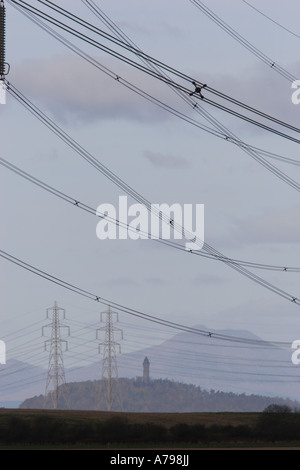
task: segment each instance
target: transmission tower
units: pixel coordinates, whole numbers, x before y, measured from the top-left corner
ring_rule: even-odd
[[[62,312],[62,318],[65,319],[65,310],[58,307],[56,301],[53,308],[47,308],[47,318],[51,318],[51,323],[42,327],[42,334],[44,337],[44,328],[51,328],[51,337],[44,342],[45,350],[49,350],[48,372],[45,391],[45,397],[44,408],[49,402],[49,397],[52,401],[53,409],[58,409],[60,397],[63,397],[65,401],[65,406],[69,405],[66,389],[66,384],[63,357],[63,349],[62,345],[64,344],[66,351],[68,348],[68,344],[66,340],[61,339],[61,328],[67,328],[69,336],[70,332],[69,327],[60,322],[60,312]]]
[[[106,405],[108,411],[111,411],[115,403],[122,411],[122,403],[118,380],[118,374],[116,354],[116,347],[118,347],[120,353],[122,351],[119,343],[115,342],[114,337],[115,331],[120,334],[121,339],[123,339],[123,331],[115,326],[114,323],[118,321],[118,313],[111,311],[109,306],[107,311],[101,313],[100,319],[101,323],[105,314],[105,326],[96,330],[96,338],[98,339],[98,332],[104,333],[104,341],[99,344],[99,354],[103,349],[102,370],[99,406],[100,408],[102,404]]]

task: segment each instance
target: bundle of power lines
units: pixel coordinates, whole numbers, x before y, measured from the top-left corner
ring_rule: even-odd
[[[28,18],[79,56],[122,85],[170,113],[200,129],[237,146],[281,180],[297,191],[300,189],[300,184],[269,162],[266,158],[272,158],[294,165],[299,165],[299,161],[254,147],[242,141],[211,115],[204,107],[211,106],[273,134],[297,144],[300,143],[300,129],[231,97],[211,87],[206,83],[188,75],[146,54],[131,42],[101,10],[93,1],[82,0],[111,30],[115,35],[109,34],[50,1],[41,1],[37,2],[48,8],[44,11],[24,1],[7,0],[7,3],[19,10]],[[149,93],[134,85],[106,67],[57,32],[57,29],[111,56],[168,86],[185,101],[187,105],[209,122],[211,127],[205,125],[156,98]],[[149,210],[151,206],[150,202],[104,165],[70,136],[18,90],[13,84],[7,81],[8,92],[49,129],[99,172],[137,201],[143,204]],[[132,315],[163,325],[197,334],[210,335],[208,331],[190,328],[124,306],[66,282],[19,259],[1,250],[0,256],[21,267],[76,293],[106,305],[110,305]],[[250,268],[280,271],[300,272],[299,267],[279,266],[232,259],[225,256],[205,242],[201,251],[192,249],[191,254],[207,257],[224,263],[261,286],[300,306],[300,300],[296,297],[268,282],[246,269]],[[45,190],[84,210],[96,214],[94,209],[39,180],[1,158],[0,164]],[[294,79],[274,63],[270,64],[268,59],[267,64],[287,78]],[[213,19],[217,20],[201,2],[191,1]],[[182,251],[184,248],[170,241],[157,240]],[[227,337],[231,341],[248,341],[242,338]],[[175,224],[174,229],[182,232],[182,227]],[[51,14],[46,13],[50,10]]]

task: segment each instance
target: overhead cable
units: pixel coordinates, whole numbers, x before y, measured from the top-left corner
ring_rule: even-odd
[[[224,126],[220,124],[217,120],[206,111],[199,106],[196,107],[197,112],[199,113],[215,127],[215,130],[201,125],[195,121],[192,121],[188,118],[175,110],[160,102],[158,102],[147,94],[129,86],[128,82],[124,83],[120,77],[116,74],[115,79],[121,82],[142,96],[145,97],[156,104],[160,105],[169,112],[176,115],[182,119],[193,124],[214,135],[236,145],[244,151],[280,179],[298,191],[299,191],[300,185],[295,181],[273,165],[265,160],[262,156],[263,153],[266,156],[270,157],[270,153],[261,151],[243,142],[239,139]],[[290,159],[274,158],[297,165],[297,161]],[[167,79],[170,85],[170,78]],[[75,52],[79,52],[75,48]],[[96,65],[94,61],[92,65]]]
[[[241,0],[251,8],[261,15],[266,18],[273,23],[287,32],[297,38],[300,39],[300,35],[299,35],[293,31],[283,25],[264,13],[249,2],[245,0]]]
[[[199,0],[188,0],[195,6],[211,20],[221,28],[228,34],[245,48],[253,54],[270,68],[280,74],[284,78],[291,82],[297,78],[278,64],[274,60],[270,58],[259,49],[253,45],[251,43],[238,33],[217,15],[202,2]]]
[[[115,308],[120,311],[136,317],[181,331],[220,340],[254,345],[268,347],[273,347],[277,343],[250,338],[240,337],[219,333],[194,327],[192,327],[162,319],[162,318],[145,313],[136,309],[133,309],[100,296],[63,280],[44,271],[12,255],[5,251],[0,249],[0,257],[46,280],[77,294],[101,304]]]
[[[126,224],[118,219],[109,216],[108,214],[100,213],[98,209],[92,207],[82,202],[77,198],[72,197],[63,192],[56,189],[48,184],[24,171],[4,158],[0,157],[0,165],[6,168],[42,189],[72,205],[93,215],[94,216],[105,218],[109,223],[122,227],[129,231],[136,233],[136,230],[130,224]],[[300,267],[283,266],[252,262],[230,258],[227,259],[232,263],[257,269],[284,272],[289,272],[293,273],[300,272]],[[166,240],[161,238],[151,240],[168,246],[186,252],[186,248],[182,245],[171,240]],[[214,255],[202,252],[201,250],[196,250],[191,252],[196,255],[211,259],[217,260],[221,258]],[[140,229],[138,233],[146,239],[151,239],[151,234]]]
[[[205,86],[205,91],[212,93],[223,99],[243,108],[266,119],[276,123],[297,133],[300,133],[300,129],[243,103],[224,94],[202,82],[198,82],[195,78],[189,76],[143,53],[138,49],[134,49],[122,41],[112,37],[97,28],[93,27],[96,32],[110,41],[117,42],[117,44],[151,63],[156,65],[165,71],[173,74],[189,83],[188,87],[181,84],[156,71],[152,68],[147,67],[112,49],[56,19],[38,9],[35,8],[23,1],[7,0],[10,4],[19,6],[78,38],[91,45],[102,50],[110,55],[159,80],[189,95],[193,93],[195,98],[200,99],[204,98],[198,93],[194,93],[190,90],[191,85],[200,89]],[[261,128],[297,143],[300,143],[300,140],[290,135],[273,128],[248,116],[246,116],[228,107],[221,103],[218,103],[206,97],[205,101],[209,104]],[[88,23],[49,1],[46,3],[40,0],[39,2],[60,13],[65,17],[69,18],[77,22],[86,27]]]
[[[69,146],[97,170],[138,202],[144,204],[148,211],[152,211],[153,205],[147,199],[132,188],[100,162],[91,154],[82,147],[55,123],[17,91],[16,88],[10,85],[7,90],[42,122]],[[300,300],[295,296],[289,294],[283,290],[274,286],[238,264],[230,260],[230,258],[226,257],[205,242],[196,240],[195,244],[199,246],[204,252],[208,253],[218,260],[229,266],[243,275],[273,292],[288,300],[300,305]],[[183,227],[175,221],[172,226],[178,233],[183,234]],[[161,213],[162,220],[167,223],[171,221],[168,215]],[[193,236],[185,230],[186,237],[193,240]],[[158,208],[152,213],[159,217],[160,213]],[[192,252],[193,250],[188,250]]]

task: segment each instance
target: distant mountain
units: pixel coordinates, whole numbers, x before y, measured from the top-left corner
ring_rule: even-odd
[[[291,363],[291,356],[292,350],[274,345],[264,344],[261,339],[247,331],[237,330],[218,330],[212,332],[212,336],[202,336],[195,334],[180,332],[168,340],[158,345],[142,349],[134,352],[117,356],[119,378],[135,379],[143,375],[143,362],[146,355],[150,362],[150,379],[168,379],[176,382],[200,386],[202,390],[226,392],[249,395],[253,394],[266,397],[280,397],[300,401],[299,378],[300,365],[296,366]],[[47,369],[34,366],[13,360],[8,360],[7,365],[0,365],[0,406],[5,406],[9,402],[22,402],[27,398],[39,395],[44,393],[47,374]],[[99,380],[101,376],[101,356],[95,363],[87,366],[65,370],[67,383]],[[207,332],[206,326],[198,325],[194,327]],[[223,339],[216,339],[216,335],[223,335]]]
[[[44,368],[25,363],[14,359],[9,359],[6,364],[0,366],[0,407],[14,408],[19,406],[20,402],[24,400],[27,397],[37,393],[44,393],[46,380],[47,376],[47,372]]]

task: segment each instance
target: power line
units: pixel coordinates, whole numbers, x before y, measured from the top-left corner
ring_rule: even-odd
[[[297,161],[274,155],[246,144],[239,139],[224,126],[223,126],[206,111],[202,110],[199,105],[192,107],[195,109],[207,120],[212,123],[216,130],[202,126],[183,115],[172,108],[154,99],[147,94],[146,95],[135,87],[128,86],[128,82],[124,83],[120,77],[116,75],[114,78],[132,90],[149,100],[162,107],[169,112],[176,115],[182,119],[216,136],[236,145],[244,151],[276,176],[295,189],[299,191],[300,185],[273,165],[266,161],[261,155],[263,155],[297,165]],[[79,51],[70,47],[77,53],[80,52]],[[66,44],[68,48],[71,44]],[[96,65],[94,61],[92,65]],[[82,58],[81,52],[79,54]],[[88,60],[90,62],[89,57]]]
[[[228,262],[228,258],[224,258],[221,254],[218,254],[219,258],[223,261]],[[53,121],[49,126],[49,122],[48,120],[47,125],[53,129]],[[62,136],[62,134],[60,129],[58,132],[58,136],[59,134],[61,138]],[[32,107],[34,106],[30,105],[30,111],[32,112],[34,108]],[[268,283],[268,288],[272,288],[270,289],[273,290],[272,286],[269,284]],[[256,279],[257,282],[261,283],[261,280],[257,278]],[[292,300],[293,301],[295,302],[296,298],[293,297]],[[133,194],[136,198],[136,194],[132,193],[131,192],[131,196]],[[39,118],[43,117],[41,116],[43,115],[39,114]],[[95,161],[94,161],[92,163],[95,167]],[[110,173],[110,180],[112,176]],[[107,169],[104,169],[104,171],[107,171]],[[128,188],[126,188],[127,190],[127,194],[128,192]],[[264,284],[264,281],[262,281],[262,284]],[[282,291],[280,293],[284,295]],[[101,169],[102,172],[103,168],[103,166]],[[18,97],[20,100],[20,95]],[[140,202],[140,197],[138,199]],[[78,151],[78,147],[76,150]],[[148,206],[149,208],[149,204],[147,204]],[[237,267],[234,268],[237,269]]]
[[[135,55],[153,65],[157,65],[158,69],[151,68],[152,72],[163,69],[169,72],[175,73],[177,75],[193,84],[199,91],[188,93],[202,98],[200,91],[203,87],[217,96],[229,101],[234,104],[250,111],[274,122],[290,129],[296,132],[300,132],[300,129],[295,127],[258,110],[230,97],[229,96],[214,89],[203,83],[196,80],[161,62],[146,54],[142,51],[134,46],[130,42],[118,39],[107,34],[83,20],[64,9],[49,1],[45,2],[39,0],[39,2],[77,23],[103,36],[104,34],[111,41],[115,42],[122,47],[127,49]],[[242,119],[246,119],[240,113],[236,113],[222,105],[206,99],[206,102],[221,109],[236,115]],[[249,118],[246,118],[248,120],[253,124],[261,126],[271,131],[275,131],[260,123]],[[161,80],[164,80],[167,84],[170,83],[170,78],[161,74],[155,76]],[[173,86],[176,82],[172,82]]]
[[[133,47],[93,26],[93,31],[100,35],[126,49],[151,63],[168,72],[174,74],[184,80],[189,82],[189,88],[185,87],[152,68],[146,67],[87,36],[82,33],[24,2],[18,3],[14,0],[7,0],[10,4],[19,6],[44,19],[54,25],[89,44],[102,50],[107,53],[161,81],[189,95],[194,94],[199,100],[204,98],[201,94],[191,92],[190,87],[192,85],[198,89],[205,87],[205,90],[212,93],[241,107],[266,119],[268,119],[295,132],[299,133],[300,129],[293,126],[234,99],[210,87],[202,82],[199,82],[193,78],[161,62]],[[207,103],[237,117],[294,142],[300,143],[299,139],[279,131],[253,119],[245,116],[221,104],[205,98]],[[59,13],[63,16],[90,29],[91,25],[83,20],[68,12],[64,9],[50,2],[46,2],[39,1],[51,9]]]
[[[240,357],[231,356],[208,353],[204,359],[202,352],[198,354],[193,350],[184,350],[183,354],[181,349],[180,349],[183,360],[185,355],[189,365],[192,366],[191,359],[194,360],[197,365],[197,370],[211,371],[211,365],[216,363],[224,365],[229,363],[224,362],[224,358],[230,360],[230,364],[243,368],[242,370],[236,370],[235,374],[262,376],[263,378],[265,376],[265,372],[248,372],[245,368],[256,367],[270,369],[279,369],[284,367],[284,370],[293,367],[285,363],[288,361],[282,361],[283,365],[281,366],[276,363],[276,365],[262,364],[261,359],[257,359],[260,363],[255,365],[247,359],[244,359]],[[167,348],[163,346],[162,352],[167,354],[162,356],[160,361],[155,360],[156,366],[162,365],[164,367],[163,371],[169,370],[170,367],[175,367],[171,357],[167,355],[175,350]],[[19,383],[26,384],[33,383],[33,378],[36,378],[35,382],[40,382],[39,377],[42,377],[41,374],[36,374],[29,379],[31,381],[25,382],[20,379],[1,388],[2,391],[6,391],[19,384]],[[24,364],[20,369],[13,368],[9,374],[7,371],[1,370],[0,374],[2,379],[10,375],[15,375],[22,370],[24,370]],[[274,373],[267,372],[266,376],[291,378],[295,379],[295,377],[291,375],[281,374],[276,374],[274,370]],[[181,365],[176,363],[176,370],[175,375],[184,375],[180,370],[184,371],[186,367],[183,362]],[[215,368],[213,374],[226,373],[225,369]],[[26,369],[31,369],[35,366],[27,365]],[[264,360],[264,362],[275,362],[272,360]],[[223,349],[226,345],[222,344],[219,345]],[[209,369],[205,367],[206,364],[210,366]],[[184,342],[184,344],[192,344],[189,342]],[[197,341],[197,346],[201,346]],[[80,369],[83,367],[77,367],[76,369]],[[145,347],[145,343],[141,344]],[[234,346],[240,348],[242,346]],[[214,347],[218,346],[215,343]],[[258,345],[254,348],[257,349]],[[129,364],[126,365],[130,368]],[[207,350],[207,344],[205,346]]]
[[[101,21],[115,34],[125,43],[142,53],[141,49],[104,13],[92,0],[82,0],[82,3],[86,5],[95,15]],[[251,146],[240,141],[235,141],[228,136],[226,132],[221,132],[217,130],[213,131],[210,127],[209,129],[203,129],[219,137],[237,145],[237,142],[245,148],[255,151],[267,157],[276,159],[283,162],[298,166],[300,165],[300,161],[290,158],[289,158]],[[177,90],[172,90],[195,110],[198,111],[198,105],[193,102],[189,97]],[[213,90],[214,93],[229,100],[234,104],[238,104],[247,109],[248,106],[235,100],[227,95],[222,94],[218,91],[208,87],[209,90]],[[258,111],[260,115],[274,119],[273,118]],[[151,68],[158,69],[155,65],[149,62]],[[141,58],[144,62],[148,63],[147,59]],[[253,108],[248,109],[258,112]]]
[[[299,166],[300,162],[294,159],[282,156],[272,152],[252,146],[231,135],[224,127],[222,131],[217,129],[216,120],[214,125],[215,129],[206,126],[202,124],[171,106],[154,97],[126,80],[118,74],[109,69],[94,58],[90,56],[84,51],[68,41],[43,22],[29,13],[14,6],[19,10],[33,22],[76,54],[107,75],[138,95],[182,120],[212,135],[235,145],[239,145],[243,149],[254,151],[258,154],[281,161],[288,164]],[[171,87],[177,94],[197,112],[201,114],[207,121],[208,119],[209,113],[204,114],[200,110],[199,105],[191,100],[183,93]],[[214,118],[210,117],[212,123]],[[116,31],[120,34],[118,30]]]
[[[284,26],[280,23],[276,21],[272,18],[264,13],[262,11],[255,7],[247,1],[245,0],[241,0],[251,8],[261,15],[266,18],[274,24],[278,26],[287,32],[296,37],[300,39],[300,36],[293,31],[288,28]]]
[[[159,317],[144,313],[138,310],[130,308],[85,290],[63,280],[35,267],[8,253],[0,249],[0,257],[44,279],[77,294],[101,304],[114,308],[121,312],[155,323],[189,333],[191,333],[215,339],[221,339],[238,343],[255,344],[260,345],[273,346],[275,343],[266,342],[266,341],[243,338],[217,333],[205,330],[199,328],[189,327],[178,323],[165,320]],[[300,300],[289,295],[285,294],[287,298],[297,305],[300,305]]]
[[[273,166],[269,167],[268,164],[258,155],[262,155],[295,165],[299,165],[299,161],[292,159],[287,159],[278,155],[267,152],[263,150],[248,145],[241,141],[231,133],[207,112],[201,111],[201,107],[192,103],[186,95],[178,90],[173,89],[177,95],[181,97],[187,103],[191,104],[195,110],[201,114],[205,119],[210,121],[214,126],[217,132],[217,136],[223,138],[227,141],[233,143],[246,152],[253,158],[257,157],[261,160],[259,162],[269,169],[271,171],[282,179],[285,179],[286,176]],[[108,26],[110,30],[130,46],[137,48],[136,44],[132,41],[108,18],[94,2],[86,0],[81,1],[88,6],[88,7],[104,24]],[[152,63],[150,63],[150,67],[155,70],[158,68]],[[232,103],[238,103],[228,96],[227,97]],[[215,94],[219,94],[218,90],[214,90]],[[143,61],[147,63],[147,59],[142,59]],[[247,106],[242,103],[239,103],[243,106]],[[139,49],[140,52],[143,52]]]
[[[232,260],[231,259],[231,261],[232,261]]]
[[[68,18],[98,34],[104,36],[111,41],[115,42],[122,47],[132,52],[140,58],[153,65],[157,65],[159,69],[164,68],[168,71],[176,74],[192,83],[201,89],[205,87],[205,90],[209,90],[211,92],[224,99],[228,100],[232,103],[259,115],[267,119],[270,119],[275,122],[299,133],[299,129],[289,124],[283,122],[271,116],[228,96],[210,87],[202,82],[198,82],[194,79],[173,68],[168,66],[164,63],[157,60],[144,53],[141,49],[137,48],[133,43],[129,41],[127,37],[118,40],[116,37],[109,35],[98,28],[85,21],[50,1],[44,2],[39,0],[39,2]],[[168,82],[169,78],[165,76],[160,76],[160,79],[165,78]],[[207,101],[212,104],[216,105],[213,101]],[[198,96],[198,93],[189,93],[194,95]],[[95,6],[93,10],[95,13]],[[226,109],[223,106],[222,109]]]
[[[218,344],[212,342],[210,346],[214,348],[218,347],[222,348],[222,355],[213,353],[211,353],[207,350],[209,346],[207,342],[198,342],[184,341],[174,338],[175,343],[188,345],[190,346],[197,345],[197,349],[202,346],[205,347],[206,352],[204,358],[202,353],[195,353],[194,349],[185,348],[183,353],[181,352],[182,359],[188,360],[190,366],[192,366],[191,361],[195,361],[197,364],[197,368],[201,367],[201,371],[206,369],[202,365],[208,364],[209,365],[218,361],[218,364],[227,364],[224,359],[230,360],[230,365],[234,364],[237,366],[242,366],[243,368],[242,375],[249,375],[245,368],[254,367],[253,361],[250,362],[247,357],[243,358],[239,353],[238,357],[224,354],[224,348],[228,347],[232,348],[233,347],[239,349],[247,349],[252,345],[242,346],[239,343],[234,346],[222,342]],[[175,366],[170,360],[172,356],[169,359],[169,353],[174,353],[174,348],[168,349],[168,343],[165,343],[162,350],[164,354],[163,357],[165,359],[160,362],[155,359],[156,367],[160,364],[167,368]],[[274,363],[272,360],[262,359],[264,360],[258,359],[260,364],[256,364],[260,369],[264,368],[268,369],[277,369],[283,367],[287,369],[293,367],[289,365],[284,360],[282,366],[277,363],[273,365],[268,364],[268,362]],[[17,367],[14,367],[10,372],[6,371],[0,371],[2,380],[11,375],[15,375],[22,370],[24,370],[24,365]],[[22,382],[24,383],[25,382],[20,379],[1,388],[2,391],[6,391]],[[73,324],[83,325],[84,329],[88,326],[90,331],[95,325],[71,321]],[[74,357],[74,350],[78,354],[77,345],[73,347],[73,352],[68,349],[74,359],[74,365],[77,362],[76,353]],[[288,378],[293,376],[272,373],[271,375],[268,371],[268,376],[277,377],[275,376]],[[176,364],[178,371],[186,369],[184,364]],[[32,378],[37,378],[42,376],[36,374],[31,377],[30,383],[32,383]],[[255,345],[255,349],[267,348],[264,345],[260,346]],[[264,374],[260,372],[256,372],[255,375],[259,375],[263,376]],[[146,345],[144,339],[140,344],[142,344],[144,348]],[[225,372],[222,370],[215,370],[215,372],[221,373]],[[28,370],[34,366],[25,366]],[[100,330],[105,332],[105,327]],[[176,376],[181,372],[176,371]],[[94,359],[94,355],[89,357]],[[149,331],[149,325],[146,330]],[[141,338],[139,333],[138,338]],[[80,367],[75,368],[80,370]],[[253,375],[250,371],[250,375]],[[77,330],[76,334],[78,334]]]
[[[183,353],[181,355],[183,360],[185,355],[187,360],[188,358],[191,366],[191,359],[197,361],[197,364],[201,363],[208,364],[215,363],[216,360],[218,360],[218,364],[225,364],[227,363],[219,360],[219,358],[223,360],[227,358],[233,365],[232,359],[238,360],[235,365],[242,365],[244,369],[246,365],[246,367],[253,367],[253,361],[249,362],[247,359],[243,359],[239,354],[239,357],[224,355],[223,350],[225,346],[232,348],[233,346],[228,344],[218,344],[218,345],[214,343],[210,346],[215,348],[219,346],[222,348],[222,355],[216,354],[207,353],[208,358],[203,358],[203,355],[199,353],[199,357],[195,356],[195,351],[191,349],[191,350],[185,348]],[[174,341],[180,344],[184,343],[183,344],[191,346],[194,344],[198,347],[205,346],[206,350],[209,344],[200,342],[195,343],[188,341],[176,340],[176,337]],[[174,349],[168,349],[167,344],[163,346],[163,350],[167,355],[163,357],[168,361],[164,361],[163,364],[168,366],[168,364],[172,365],[168,360],[168,353],[174,352]],[[264,367],[273,369],[283,367],[277,364],[275,365],[264,364],[260,358],[258,367],[262,368]],[[5,372],[4,375],[1,370],[1,378],[7,377],[8,375],[15,374],[21,371],[23,366],[18,369],[14,368],[10,373]],[[243,349],[247,348],[248,349],[251,345],[243,346],[239,345],[235,345],[234,347],[239,349],[243,348]],[[86,323],[78,322],[73,322],[73,323],[82,325],[86,328]],[[284,365],[285,369],[290,367],[285,360]],[[88,325],[90,331],[93,325]],[[145,341],[140,343],[145,347]],[[248,373],[243,369],[243,375]],[[264,359],[264,362],[269,362],[269,360]],[[77,351],[77,345],[73,348]],[[185,367],[179,365],[179,369]],[[73,350],[72,357],[75,357]],[[105,327],[101,330],[105,332]],[[155,364],[158,364],[157,360],[155,360]],[[149,331],[149,325],[146,330]],[[264,344],[261,348],[265,348]],[[259,348],[255,345],[255,349]],[[140,334],[138,335],[139,339],[140,339]],[[8,388],[5,386],[4,390]],[[76,364],[76,358],[74,363]],[[261,375],[259,372],[257,375]],[[18,381],[14,383],[18,384]],[[75,333],[78,334],[78,331]],[[94,357],[94,355],[90,357]]]
[[[300,190],[300,185],[295,181],[273,165],[266,161],[259,153],[257,148],[249,146],[250,145],[246,144],[239,139],[224,126],[222,125],[206,111],[202,109],[202,111],[198,104],[195,109],[207,120],[215,126],[215,131],[207,128],[203,128],[203,130],[207,131],[217,136],[222,138],[227,141],[236,145],[244,151],[276,176],[289,185],[298,191]],[[174,109],[169,108],[162,106],[162,107],[173,114],[175,114],[182,119],[189,121],[190,123],[192,122],[185,118],[187,117],[180,114],[174,113]],[[132,91],[134,91],[149,99],[149,95],[147,96],[143,95],[136,89]],[[266,156],[271,156],[266,152],[262,153]],[[121,81],[120,77],[116,76],[115,79]],[[170,87],[170,79],[166,78],[168,81]],[[289,159],[284,161],[291,163]],[[278,160],[282,160],[283,159],[274,157]],[[159,105],[161,105],[161,103],[154,102]],[[174,90],[178,92],[180,90],[176,89]],[[127,84],[124,86],[128,86],[128,82]],[[192,123],[195,125],[195,122]]]
[[[154,96],[138,87],[111,70],[96,59],[89,55],[84,51],[73,44],[40,20],[27,12],[20,11],[38,26],[80,57],[117,82],[138,95],[173,115],[190,124],[216,136],[225,139],[226,135],[219,135],[215,130],[204,125],[195,120],[194,119],[162,101],[154,97]]]
[[[25,172],[15,165],[0,157],[0,165],[8,169],[19,176],[70,204],[95,216],[104,218],[110,223],[114,224],[134,233],[137,233],[136,229],[120,220],[112,217],[108,214],[100,213],[98,209],[92,207],[82,202],[77,198],[71,197],[38,179],[26,172]],[[252,262],[238,259],[228,258],[232,263],[253,268],[267,270],[285,272],[300,272],[300,267],[296,267]],[[180,244],[170,240],[165,240],[161,238],[156,239],[152,239],[152,241],[164,244],[170,247],[186,252],[186,248]],[[192,251],[193,254],[217,260],[219,259],[219,257],[198,251]],[[139,234],[145,238],[151,239],[151,233],[139,230]]]
[[[280,295],[281,295],[295,303],[297,303],[298,299],[287,294],[283,291],[279,289],[279,291],[276,287],[275,290],[278,294],[280,291]],[[272,290],[273,290],[273,286],[268,283],[266,285],[265,281],[261,280],[260,279],[256,277],[252,278],[252,276],[248,275],[251,274],[244,271],[244,274],[250,277],[253,279],[255,279],[255,282],[258,282],[266,286]],[[215,256],[219,257],[221,261],[228,263],[232,260],[229,259],[224,257],[220,254],[217,253],[216,250],[213,250],[212,252]],[[237,269],[237,266],[234,265],[234,262],[233,265],[234,269]],[[208,248],[207,244],[206,247],[207,248]]]
[[[120,188],[139,202],[143,204],[150,212],[152,208],[151,203],[109,170],[94,157],[69,136],[50,119],[36,107],[31,103],[10,87],[9,88],[9,92],[13,92],[17,99],[24,103],[25,106],[48,127],[83,158]],[[226,257],[203,241],[202,241],[201,247],[197,241],[195,242],[203,250],[242,274],[257,283],[285,298],[297,304],[298,300],[297,297],[291,296],[281,289],[276,287],[248,271],[243,267],[231,262],[231,260],[227,257]],[[181,234],[182,234],[183,227],[174,221],[173,228]],[[162,213],[163,222],[170,223],[170,217]],[[193,239],[194,235],[185,232],[188,239]],[[153,214],[159,216],[159,210],[157,209]]]
[[[221,28],[234,39],[250,52],[263,62],[270,68],[278,73],[283,77],[291,82],[297,78],[290,73],[266,55],[259,49],[254,46],[242,36],[238,33],[225,22],[202,2],[199,0],[189,0],[195,6],[211,20]]]

